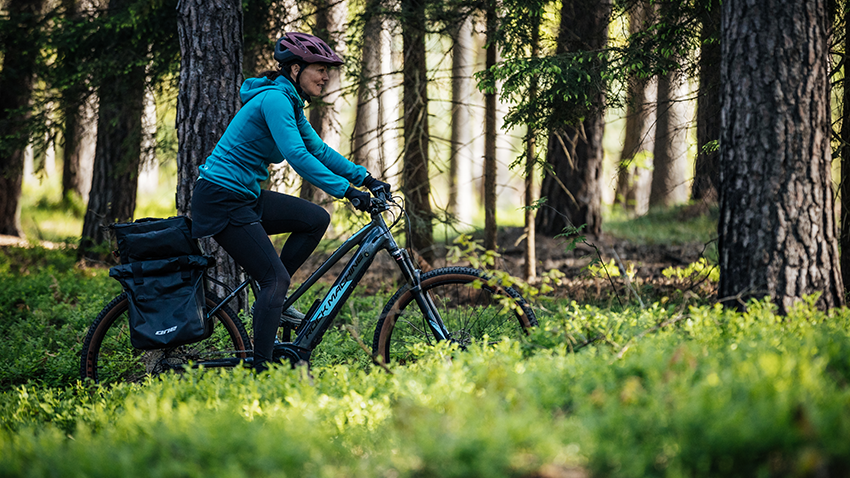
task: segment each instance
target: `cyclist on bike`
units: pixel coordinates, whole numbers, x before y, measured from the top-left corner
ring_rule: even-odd
[[[272,357],[274,342],[291,277],[315,249],[329,225],[330,217],[322,207],[300,198],[262,189],[259,184],[269,177],[268,165],[286,160],[300,176],[336,198],[347,197],[359,210],[368,211],[370,195],[351,186],[364,186],[373,191],[382,190],[389,192],[390,185],[373,178],[366,169],[353,163],[325,144],[310,125],[303,112],[305,102],[320,94],[328,79],[328,68],[343,65],[343,60],[321,39],[305,33],[286,33],[276,42],[274,56],[280,68],[246,80],[241,87],[242,106],[203,165],[192,197],[193,237],[212,237],[261,287],[254,306],[254,366],[257,371],[264,371]],[[291,234],[278,256],[268,236],[287,232]],[[297,321],[304,315],[288,309],[284,320]]]

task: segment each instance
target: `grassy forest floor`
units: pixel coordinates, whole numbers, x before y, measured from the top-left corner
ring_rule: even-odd
[[[615,477],[846,477],[850,468],[850,309],[819,311],[809,299],[781,317],[769,301],[751,302],[743,313],[715,305],[714,214],[696,214],[685,207],[637,218],[609,217],[604,234],[575,242],[565,238],[538,238],[539,272],[555,267],[565,273],[564,284],[531,302],[540,323],[527,337],[459,350],[446,344],[416,349],[415,361],[376,368],[351,331],[368,341],[377,315],[396,286],[386,278],[397,271],[381,258],[313,355],[311,375],[280,366],[258,377],[246,369],[189,371],[106,388],[78,380],[80,344],[93,317],[120,288],[102,266],[78,264],[72,248],[0,247],[0,476],[354,477],[455,477],[468,476],[542,478]],[[501,255],[496,267],[520,274],[522,262],[521,230],[505,227],[500,234]],[[322,261],[330,242],[310,260]],[[598,254],[608,271],[589,262]]]

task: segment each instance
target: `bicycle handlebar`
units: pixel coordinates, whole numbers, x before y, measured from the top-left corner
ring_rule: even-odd
[[[370,214],[376,214],[384,211],[388,209],[387,204],[393,202],[391,194],[383,191],[379,191],[376,193],[372,192],[373,196],[370,200],[369,211]],[[352,198],[348,200],[355,208],[360,209],[361,203],[361,198]]]
[[[373,215],[378,214],[388,209],[388,203],[392,203],[392,194],[382,191],[378,191],[377,193],[372,192],[373,196],[370,200],[369,213]]]

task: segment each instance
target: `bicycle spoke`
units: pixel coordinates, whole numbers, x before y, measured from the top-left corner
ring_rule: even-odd
[[[536,324],[533,314],[517,293],[508,288],[486,286],[475,288],[471,284],[487,280],[479,270],[465,268],[447,268],[429,272],[422,277],[422,289],[432,300],[452,341],[464,347],[489,335],[488,343],[496,343],[504,337],[520,337],[526,333],[525,329]],[[385,312],[391,316],[381,320],[375,334],[374,345],[376,355],[403,361],[407,360],[410,354],[407,350],[414,342],[432,343],[435,337],[429,327],[418,327],[419,320],[425,323],[423,315],[411,294],[402,295],[400,290],[385,307]],[[501,296],[514,301],[523,309],[521,313],[501,301]]]

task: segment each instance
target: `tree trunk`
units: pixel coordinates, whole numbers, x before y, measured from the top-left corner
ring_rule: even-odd
[[[63,96],[64,123],[62,136],[64,141],[63,148],[62,197],[67,198],[73,195],[82,198],[86,197],[84,171],[82,165],[82,141],[85,129],[81,112],[82,108],[78,102],[79,96],[72,93]]]
[[[354,134],[352,138],[351,155],[354,162],[365,167],[375,175],[382,175],[380,168],[379,115],[379,93],[384,80],[381,75],[382,48],[383,44],[382,37],[383,32],[381,16],[377,12],[381,2],[373,0],[367,4],[365,13],[368,17],[364,27],[361,55],[361,69],[358,87],[357,103]]]
[[[648,108],[655,96],[648,94],[650,90],[656,83],[633,76],[629,79],[624,142],[619,161],[615,204],[621,204],[626,210],[641,214],[646,212],[648,204],[649,186],[651,179],[650,167],[651,153],[654,144],[655,108]],[[645,30],[651,26],[647,3],[642,1],[636,3],[629,19],[629,34],[633,35]]]
[[[335,105],[340,95],[341,83],[341,74],[338,68],[328,70],[329,81],[324,86],[323,95],[312,100],[309,107],[309,121],[321,139],[333,149],[338,150],[340,143],[339,120]],[[319,0],[315,3],[316,8],[315,23],[313,34],[324,40],[333,48],[339,51],[341,36],[342,24],[346,7],[344,2],[333,0]],[[332,213],[333,207],[333,201],[331,197],[306,181],[302,181],[301,197],[323,205]]]
[[[242,82],[242,21],[241,0],[180,0],[178,14],[178,33],[181,51],[181,62],[177,114],[177,129],[179,148],[177,157],[178,175],[176,203],[179,214],[190,215],[191,197],[198,174],[198,168],[207,158],[240,106],[239,88]],[[214,277],[232,285],[241,281],[244,276],[230,256],[210,237],[201,241],[205,252],[216,257],[216,266],[211,272]],[[247,309],[246,297],[242,296],[238,308]]]
[[[686,129],[682,125],[684,119],[682,98],[679,92],[683,83],[677,72],[671,72],[665,75],[660,75],[657,80],[657,102],[653,157],[653,166],[649,200],[649,207],[666,207],[687,201],[688,191],[686,187],[687,166],[686,159],[687,146],[686,141]]]
[[[697,101],[697,152],[691,196],[693,200],[716,201],[719,187],[719,150],[716,144],[720,137],[720,113],[721,109],[720,86],[721,47],[719,42],[720,26],[720,5],[714,3],[702,20],[700,57],[699,64],[699,91]]]
[[[102,247],[110,244],[111,238],[105,227],[112,223],[132,220],[135,208],[138,176],[141,159],[142,117],[144,110],[145,82],[145,65],[131,65],[128,69],[113,69],[102,79],[98,91],[99,101],[95,155],[92,186],[84,219],[81,241],[78,256],[95,261],[102,261],[108,258],[107,252]],[[132,44],[133,33],[128,27],[116,32],[115,44]],[[115,15],[127,8],[129,0],[111,0],[106,15]]]
[[[602,106],[605,101],[601,93],[593,98],[594,109],[588,112],[584,120],[576,126],[566,126],[550,133],[547,148],[547,170],[541,186],[541,197],[547,197],[547,206],[539,210],[536,218],[537,232],[552,236],[562,233],[566,228],[586,226],[584,232],[595,235],[601,231],[601,215],[602,199],[600,178],[603,158],[602,136],[604,127]],[[599,50],[605,46],[608,36],[607,30],[611,7],[610,3],[596,0],[565,0],[562,5],[560,30],[556,53]],[[577,107],[564,101],[563,108]]]
[[[99,90],[99,105],[97,127],[97,138],[91,190],[84,220],[79,256],[96,261],[104,261],[106,252],[97,246],[108,244],[111,239],[105,227],[112,223],[132,220],[135,208],[138,174],[141,160],[142,116],[144,105],[145,70],[143,66],[136,66],[122,73],[108,76]]]
[[[841,171],[840,194],[840,211],[841,216],[840,227],[840,260],[845,296],[850,285],[850,83],[848,83],[848,61],[850,61],[850,10],[845,10],[844,19],[845,35],[843,68],[844,72],[843,80],[842,117],[840,134],[841,146],[840,151]]]
[[[85,85],[78,84],[69,87],[61,94],[61,101],[64,121],[62,131],[63,146],[62,151],[62,161],[63,165],[62,178],[62,198],[68,198],[74,196],[87,199],[89,182],[82,164],[83,140],[85,132],[85,126],[83,114],[83,105],[85,93]],[[78,15],[77,0],[63,0],[62,4],[66,21],[74,22]],[[74,62],[74,56],[71,47],[60,51],[59,57],[64,66],[70,67],[69,63]]]
[[[29,140],[28,122],[30,118],[30,102],[32,93],[36,60],[39,53],[38,40],[39,30],[37,26],[44,4],[44,0],[12,0],[5,5],[8,15],[10,29],[3,38],[2,51],[4,55],[2,72],[0,71],[0,201],[0,234],[22,236],[20,225],[20,199],[23,173],[24,153]]]
[[[404,55],[403,67],[404,155],[402,178],[403,184],[402,188],[407,204],[407,219],[410,223],[411,232],[407,242],[407,247],[416,250],[428,262],[433,261],[433,217],[430,201],[429,159],[428,152],[429,144],[427,78],[425,39],[426,33],[425,0],[402,0],[401,5],[402,36]]]
[[[484,247],[489,250],[497,250],[496,194],[497,176],[496,143],[497,130],[496,123],[496,91],[485,91],[485,124],[484,179],[484,208],[485,214]],[[488,0],[486,4],[486,17],[487,43],[485,65],[485,71],[489,73],[490,69],[496,65],[497,47],[496,43],[497,17],[495,0]]]
[[[472,37],[473,32],[471,19],[467,18],[453,31],[452,68],[452,108],[449,174],[449,190],[448,211],[463,225],[471,224],[473,214],[474,188],[472,181],[472,167],[473,163],[471,118],[469,101],[472,95],[471,80],[473,74]]]
[[[384,31],[381,37],[381,66],[382,82],[379,97],[379,107],[380,169],[386,180],[392,184],[399,184],[402,158],[399,133],[403,116],[401,105],[401,84],[400,65],[402,61],[402,53],[398,48],[394,33],[398,22],[391,16],[384,19]]]
[[[770,295],[783,314],[806,295],[821,293],[817,303],[820,308],[840,307],[844,302],[833,211],[831,179],[828,37],[830,22],[827,0],[764,1],[728,0],[723,2],[721,79],[722,91],[719,250],[721,275],[719,289],[721,300],[726,306],[743,307],[746,300]]]
[[[98,118],[98,131],[91,190],[84,220],[79,256],[95,261],[103,261],[107,256],[100,246],[109,244],[110,236],[104,228],[112,223],[132,220],[136,203],[137,182],[141,156],[141,118],[143,109],[144,85],[144,68],[133,68],[120,78],[115,77],[115,81],[123,81],[122,85],[104,86],[99,89],[100,103]]]
[[[658,75],[657,84],[655,139],[653,151],[653,166],[649,200],[649,207],[666,207],[687,201],[688,191],[686,184],[687,170],[686,159],[687,147],[686,128],[682,127],[684,116],[682,97],[680,93],[684,82],[679,71],[671,71],[666,74]],[[673,3],[661,3],[659,7],[660,23],[664,24],[673,21]]]
[[[534,176],[535,172],[536,154],[535,131],[528,131],[526,141],[526,155],[524,189],[524,201],[525,205],[524,216],[524,224],[526,239],[526,246],[524,250],[524,280],[529,281],[536,280],[536,244],[535,211],[532,207],[536,200]],[[536,59],[539,55],[540,16],[534,16],[532,24],[531,57]],[[529,93],[530,102],[536,102],[538,93],[538,77],[533,77],[530,84]]]

